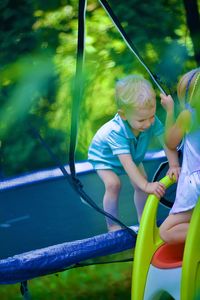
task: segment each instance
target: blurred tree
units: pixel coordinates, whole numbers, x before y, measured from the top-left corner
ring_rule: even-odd
[[[197,0],[183,0],[186,12],[187,23],[190,33],[193,45],[195,57],[196,61],[199,66],[200,62],[200,18],[198,5]]]
[[[186,37],[187,27],[184,6],[182,2],[174,0],[163,0],[157,1],[149,0],[142,1],[137,0],[131,1],[126,1],[126,5],[119,0],[109,0],[110,3],[122,24],[125,30],[146,63],[152,70],[156,74],[168,85],[172,88],[174,84],[176,84],[177,77],[185,70],[187,61],[191,59],[191,66],[194,65],[193,59],[194,55],[186,43]],[[116,37],[116,31],[114,37]]]
[[[0,13],[1,17],[0,24],[0,38],[1,42],[0,45],[0,65],[2,69],[5,64],[11,63],[16,60],[18,57],[30,52],[36,47],[36,39],[34,34],[32,31],[32,27],[35,21],[35,18],[33,14],[33,0],[24,0],[18,1],[16,10],[16,1],[12,0],[5,0],[0,2]]]
[[[0,12],[2,17],[0,21],[0,35],[1,39],[0,50],[0,100],[2,121],[0,127],[4,173],[8,175],[40,168],[53,166],[54,164],[38,143],[27,130],[29,124],[34,124],[63,163],[67,162],[67,154],[69,143],[71,104],[71,93],[76,63],[77,21],[78,0],[60,0],[44,2],[37,0],[20,0],[16,10],[16,3],[11,0],[3,0],[0,5]],[[80,126],[76,157],[78,160],[87,158],[87,151],[89,143],[94,133],[101,125],[112,117],[116,110],[114,100],[114,86],[117,79],[130,73],[137,72],[148,77],[144,69],[127,47],[106,13],[97,0],[88,0],[86,20],[85,88],[80,113]],[[178,76],[185,71],[196,66],[192,44],[190,37],[186,36],[187,28],[185,11],[183,3],[177,0],[142,1],[136,0],[128,0],[124,3],[119,0],[109,0],[110,4],[120,20],[124,28],[147,64],[154,73],[159,73],[167,84],[174,87]]]
[[[66,134],[60,132],[60,129],[52,129],[47,115],[52,111],[56,98],[56,88],[58,76],[55,72],[52,60],[52,56],[57,48],[58,44],[58,35],[60,32],[47,27],[39,29],[35,28],[38,20],[44,12],[41,11],[42,1],[19,1],[18,5],[16,10],[16,3],[11,0],[1,2],[0,7],[1,16],[0,27],[0,34],[2,43],[0,45],[0,101],[1,109],[0,113],[1,117],[0,131],[1,149],[1,167],[6,175],[9,175],[49,166],[55,165],[47,155],[44,155],[42,147],[38,145],[38,141],[33,139],[28,130],[31,122],[48,137],[48,142],[53,145],[53,149],[59,149],[60,138]],[[56,5],[54,1],[44,8],[49,14],[52,9],[60,7],[60,0]]]

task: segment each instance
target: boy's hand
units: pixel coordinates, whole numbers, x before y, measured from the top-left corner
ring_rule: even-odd
[[[161,99],[161,103],[163,107],[166,111],[167,112],[169,112],[170,113],[174,111],[174,102],[171,96],[169,95],[167,96],[163,94],[160,94]]]
[[[161,198],[165,193],[166,188],[164,184],[159,182],[147,182],[147,183],[145,187],[144,191],[149,194],[153,194],[159,198]]]
[[[176,180],[177,181],[179,177],[181,171],[181,167],[177,165],[178,166],[173,166],[169,167],[169,170],[167,172],[167,176],[168,174],[171,179],[175,178]]]

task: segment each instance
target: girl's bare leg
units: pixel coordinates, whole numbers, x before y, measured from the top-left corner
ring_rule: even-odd
[[[188,230],[189,225],[191,218],[193,209],[188,211],[175,214],[170,214],[165,220],[160,227],[160,235],[163,240],[167,243],[173,244],[177,243],[181,243],[185,242]]]

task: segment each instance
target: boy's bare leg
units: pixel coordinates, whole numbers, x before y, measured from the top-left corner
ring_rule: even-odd
[[[165,220],[160,227],[160,235],[163,240],[167,243],[173,244],[185,242],[188,230],[189,225],[191,218],[193,209],[188,211],[175,214],[170,214]]]
[[[134,188],[134,202],[136,209],[138,220],[138,222],[140,222],[142,214],[147,198],[148,195],[143,191],[136,186],[136,185],[132,183],[132,184]],[[142,164],[140,164],[139,167],[139,169],[145,178],[147,178],[147,177],[146,173]]]
[[[118,201],[121,185],[121,183],[119,177],[111,170],[97,170],[97,173],[104,183],[105,187],[105,192],[103,200],[103,204],[104,210],[112,215],[117,218],[118,216]],[[113,222],[111,219],[106,217],[106,221],[107,225],[109,231],[112,231],[121,229],[121,226]]]
[[[138,186],[134,186],[134,203],[136,208],[138,220],[139,224],[141,219],[141,218],[144,207],[146,203],[147,197],[148,195],[137,187]]]

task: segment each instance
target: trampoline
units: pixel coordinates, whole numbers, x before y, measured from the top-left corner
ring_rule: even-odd
[[[68,166],[49,170],[45,170],[23,175],[18,177],[0,181],[0,241],[1,245],[0,252],[0,284],[13,284],[18,282],[26,285],[27,280],[49,274],[56,273],[80,264],[88,259],[94,259],[98,257],[116,253],[134,248],[137,236],[133,226],[137,226],[137,220],[133,202],[133,191],[128,179],[124,174],[122,178],[122,187],[119,211],[120,215],[118,222],[122,224],[124,229],[113,232],[107,232],[105,216],[102,212],[102,201],[104,190],[103,184],[87,162],[75,163],[74,158],[77,130],[78,108],[80,104],[81,93],[76,92],[76,98],[73,102],[71,136],[69,163],[71,177],[67,172]],[[144,164],[149,180],[153,179],[157,169],[164,163],[157,173],[156,181],[165,175],[167,170],[165,151],[152,151],[147,153]],[[83,30],[79,29],[79,43],[77,68],[82,68],[83,44]],[[134,48],[124,35],[123,29],[110,11],[106,1],[100,1],[107,11],[113,17],[113,21],[131,49]],[[158,222],[168,215],[169,208],[160,204],[158,212]],[[169,191],[168,204],[173,202],[175,187]],[[79,6],[84,16],[85,1],[80,1]],[[163,91],[148,68],[147,70],[161,91]],[[77,69],[77,82],[74,86],[79,86],[79,73],[83,70]],[[85,194],[94,201],[92,206],[87,200]],[[141,60],[136,52],[137,59]]]
[[[136,238],[136,233],[131,234],[126,228],[115,232],[107,232],[105,217],[100,214],[87,204],[73,188],[62,174],[59,169],[54,169],[34,173],[14,178],[7,180],[1,181],[0,198],[1,211],[0,236],[1,241],[0,258],[0,284],[8,284],[26,281],[32,278],[56,272],[88,259],[115,253],[130,249],[134,247]],[[77,169],[81,169],[77,173],[86,191],[95,201],[98,206],[102,206],[103,186],[96,174],[91,170],[91,166],[86,162],[76,164]],[[123,185],[122,191],[120,195],[120,220],[128,226],[137,225],[136,213],[134,209],[132,188],[125,174],[122,179]],[[163,152],[150,152],[146,157],[144,165],[150,179],[152,177],[160,163],[166,160]],[[161,205],[158,217],[162,218],[166,216],[169,209]]]

